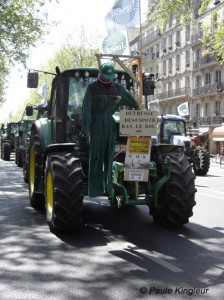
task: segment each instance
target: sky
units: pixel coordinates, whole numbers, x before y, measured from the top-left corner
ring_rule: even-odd
[[[69,34],[75,34],[75,28],[84,26],[88,32],[102,34],[105,32],[104,17],[111,7],[115,0],[60,0],[59,4],[55,3],[51,3],[47,4],[47,9],[50,22],[51,21],[58,21],[58,25],[50,28],[50,31],[43,42],[39,43],[39,45],[31,51],[31,54],[27,64],[28,69],[35,69],[39,70],[41,65],[45,64],[54,54],[66,40]],[[6,92],[6,101],[0,110],[0,123],[8,121],[9,115],[17,112],[19,106],[26,100],[29,95],[30,91],[26,86],[27,82],[27,69],[26,71],[22,65],[16,65],[8,79],[8,88]],[[143,22],[145,17],[145,13],[147,6],[147,0],[140,0],[141,6],[141,17]]]

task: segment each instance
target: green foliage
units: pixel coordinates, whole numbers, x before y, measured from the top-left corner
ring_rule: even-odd
[[[67,41],[54,55],[46,64],[41,66],[40,68],[43,72],[39,72],[39,85],[37,89],[32,89],[30,94],[28,98],[19,109],[19,110],[10,120],[16,121],[20,120],[25,107],[28,103],[36,105],[40,104],[43,100],[39,93],[40,89],[43,84],[47,83],[47,94],[46,101],[50,100],[50,92],[52,80],[54,76],[44,73],[44,72],[55,73],[55,69],[57,65],[61,70],[63,70],[78,67],[97,67],[97,62],[95,54],[98,52],[98,45],[95,37],[88,35],[85,28],[81,27],[82,28],[76,28],[74,35],[70,35],[67,37]]]
[[[25,65],[29,52],[30,47],[35,45],[36,42],[43,36],[46,29],[47,21],[47,14],[44,10],[44,4],[47,2],[56,1],[58,0],[1,0],[0,3],[0,74],[0,105],[3,101],[4,91],[6,83],[6,76],[11,66],[15,63],[21,63]]]
[[[188,20],[189,20],[191,15],[192,7],[189,3],[190,3],[189,0],[169,0],[171,1],[163,0],[156,0],[154,1],[153,1],[150,7],[148,12],[149,20],[156,21],[156,22],[161,29],[164,29],[170,18],[172,16],[174,17],[177,23],[182,24],[186,24]]]

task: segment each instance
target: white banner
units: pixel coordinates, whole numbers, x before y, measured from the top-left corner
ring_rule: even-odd
[[[181,116],[185,116],[189,115],[189,111],[188,102],[185,102],[181,104],[177,107],[178,114]]]
[[[105,22],[106,28],[108,35],[103,38],[101,48],[103,53],[107,54],[124,55],[129,55],[130,53],[129,46],[129,42],[127,32],[128,29],[135,28],[140,28],[140,0],[115,0],[111,8],[105,17]]]
[[[116,32],[126,30],[129,28],[133,28],[140,27],[140,0],[115,0],[115,1],[112,7],[105,17],[105,21],[108,33],[110,34]]]

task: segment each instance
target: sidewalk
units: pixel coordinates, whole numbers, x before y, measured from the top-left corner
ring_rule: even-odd
[[[220,164],[220,158],[222,157],[218,156],[211,156],[210,159],[210,165],[222,168],[224,168],[224,160],[222,160],[222,164]]]

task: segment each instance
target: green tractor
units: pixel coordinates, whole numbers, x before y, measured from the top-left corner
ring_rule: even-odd
[[[9,122],[7,125],[6,129],[4,130],[4,134],[2,134],[1,141],[1,158],[6,161],[9,161],[11,156],[11,154],[15,152],[15,142],[18,131],[19,124],[15,122]]]
[[[83,197],[88,194],[89,144],[81,132],[81,114],[83,99],[87,86],[98,78],[98,68],[79,68],[60,71],[56,68],[56,75],[52,82],[51,96],[48,105],[47,117],[38,119],[32,124],[28,155],[29,181],[29,195],[31,206],[36,209],[45,208],[47,221],[51,231],[63,232],[77,230],[83,223]],[[166,226],[180,226],[187,223],[193,214],[193,208],[195,204],[195,176],[186,156],[181,153],[179,145],[171,145],[156,144],[151,147],[151,160],[148,167],[148,176],[146,182],[130,181],[124,180],[125,154],[121,149],[127,144],[127,137],[118,137],[116,143],[116,153],[113,164],[113,193],[107,198],[112,206],[121,209],[127,206],[136,205],[148,205],[150,213],[156,223]],[[126,72],[119,70],[116,74],[116,81],[130,89],[131,78]],[[28,76],[28,87],[36,87],[34,77],[31,72]],[[119,117],[117,117],[117,124],[119,133]]]
[[[19,123],[19,128],[18,137],[16,138],[15,157],[15,161],[18,166],[23,168],[23,173],[25,183],[26,182],[28,182],[27,162],[28,154],[28,150],[30,137],[31,127],[34,121],[40,118],[45,116],[47,109],[47,103],[37,105],[27,104],[21,119]]]
[[[158,117],[158,130],[159,128],[158,137],[158,143],[165,143],[178,145],[183,147],[184,154],[188,157],[189,161],[193,168],[195,175],[205,176],[209,170],[210,166],[210,157],[209,153],[206,149],[202,147],[196,146],[192,143],[191,138],[187,136],[187,128],[185,119],[182,117],[174,115],[167,115]]]

